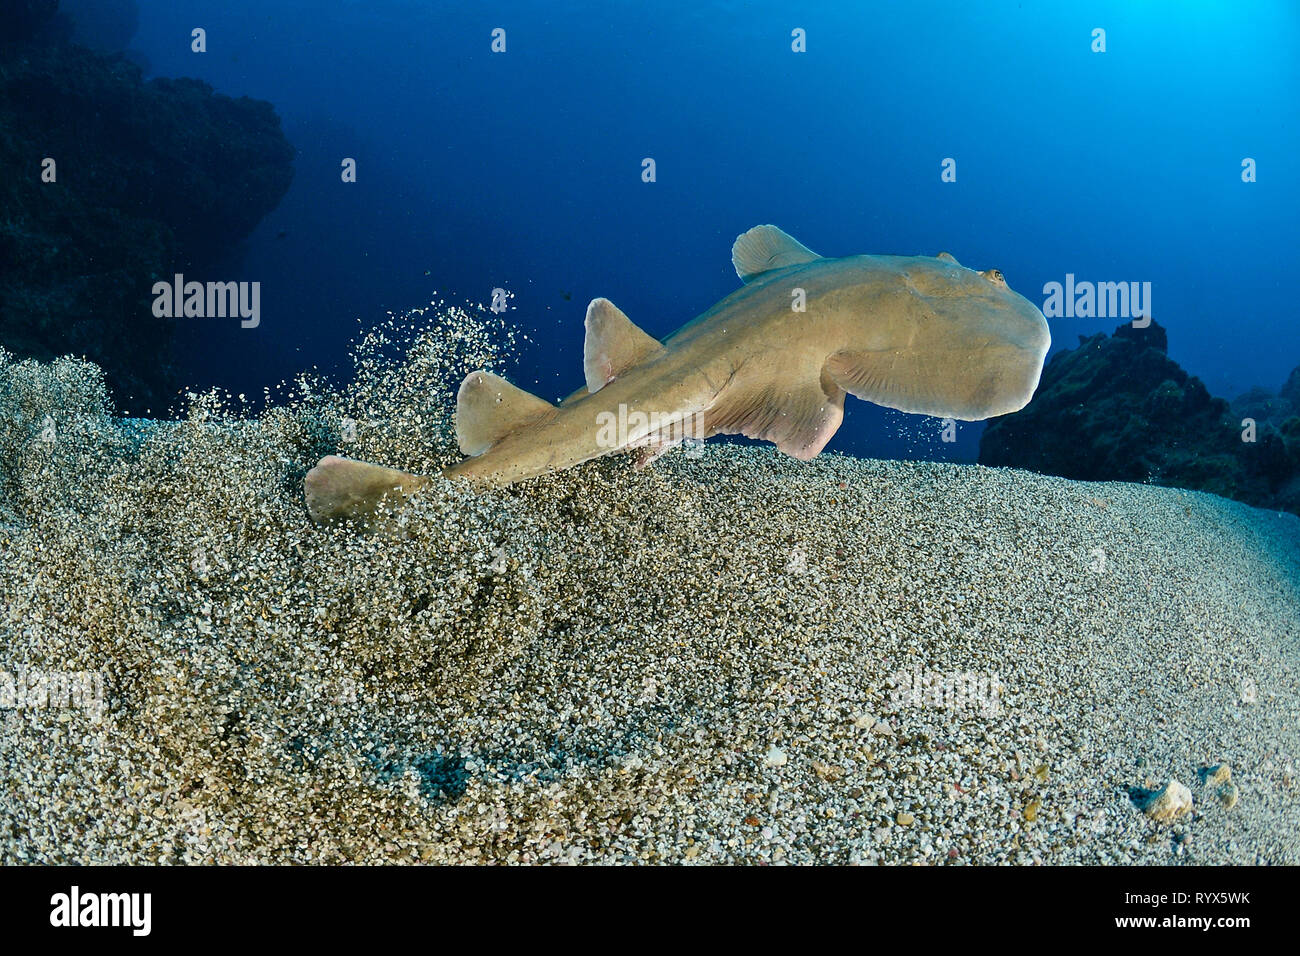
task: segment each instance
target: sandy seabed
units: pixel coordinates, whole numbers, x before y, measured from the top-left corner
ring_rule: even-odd
[[[343,396],[303,394],[288,407],[239,418],[198,397],[178,422],[129,421],[107,415],[99,371],[86,362],[18,363],[0,355],[0,667],[15,692],[0,685],[0,862],[372,862],[1299,863],[1297,759],[1300,755],[1300,520],[1202,494],[1138,485],[1080,483],[1009,470],[824,456],[807,465],[764,449],[708,444],[697,459],[674,452],[640,473],[619,457],[485,494],[440,480],[378,533],[313,526],[302,504],[300,477],[322,452],[338,451],[417,471],[449,458],[446,417],[376,373],[369,387]],[[30,675],[98,675],[102,698],[50,702]],[[1171,779],[1187,786],[1192,807],[1159,820],[1144,808]],[[340,421],[358,437],[341,446]]]

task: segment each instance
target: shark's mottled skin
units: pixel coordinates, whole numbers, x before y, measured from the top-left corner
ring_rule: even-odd
[[[902,411],[975,421],[1020,410],[1034,393],[1050,341],[1047,323],[1038,308],[1009,289],[998,271],[975,272],[950,257],[855,256],[837,259],[819,257],[773,226],[759,226],[739,237],[732,259],[745,285],[660,344],[638,329],[606,299],[594,300],[588,310],[584,363],[588,386],[554,407],[485,372],[471,373],[458,393],[457,432],[467,459],[444,470],[444,476],[499,486],[570,467],[614,451],[636,446],[645,460],[682,439],[736,433],[774,442],[781,451],[806,461],[819,453],[841,424],[845,393]],[[362,465],[329,458],[318,466],[318,484],[347,480],[342,472]],[[633,424],[622,429],[600,428],[615,419]],[[650,419],[658,429],[637,426]]]

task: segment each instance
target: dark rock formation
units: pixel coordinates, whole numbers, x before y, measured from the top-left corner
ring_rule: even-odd
[[[67,35],[74,42],[97,51],[124,51],[138,28],[139,12],[136,0],[58,0],[59,18],[67,23]]]
[[[1279,397],[1289,403],[1293,414],[1300,414],[1300,365],[1289,374],[1288,378],[1279,391]]]
[[[1167,357],[1167,331],[1154,322],[1145,330],[1121,325],[1112,336],[1081,337],[1078,349],[1058,353],[1048,362],[1033,400],[1023,411],[991,421],[981,439],[979,459],[981,464],[1018,467],[1081,480],[1143,481],[1216,493],[1263,507],[1300,511],[1300,418],[1279,416],[1291,407],[1289,398],[1251,393],[1234,406],[1210,395],[1204,385]],[[1255,418],[1255,442],[1243,441],[1243,418]],[[1283,391],[1300,388],[1300,375],[1293,373]],[[1248,412],[1268,410],[1264,418]]]
[[[50,29],[58,9],[58,0],[3,0],[0,4],[0,25],[4,26],[0,34],[0,45],[20,44],[28,41]]]
[[[1233,416],[1239,419],[1249,417],[1261,422],[1266,421],[1279,427],[1289,419],[1300,415],[1300,367],[1296,367],[1278,392],[1273,392],[1264,388],[1254,388],[1233,400],[1231,405]]]
[[[46,30],[56,5],[32,0],[0,0],[0,22],[20,23],[29,42],[10,42],[0,47],[0,229],[0,344],[18,355],[48,360],[60,354],[85,355],[103,367],[118,403],[127,410],[163,409],[176,389],[169,362],[170,321],[152,316],[152,284],[180,272],[196,273],[229,256],[263,216],[277,205],[291,183],[293,152],[269,103],[219,95],[201,81],[186,79],[143,80],[139,69],[119,55],[103,55],[59,39],[56,31]],[[47,156],[57,163],[57,182],[42,182],[42,165]]]

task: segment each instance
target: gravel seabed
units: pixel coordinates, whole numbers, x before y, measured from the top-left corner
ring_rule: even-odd
[[[363,421],[355,446],[339,446],[330,407],[308,403],[234,423],[197,400],[183,422],[164,424],[110,418],[93,365],[0,362],[0,599],[0,668],[101,673],[104,709],[26,705],[0,708],[0,863],[496,862],[1296,864],[1300,739],[1300,520],[1201,494],[1141,485],[1082,483],[987,467],[861,460],[831,454],[804,464],[768,449],[709,443],[697,459],[675,451],[639,473],[617,457],[502,491],[478,492],[441,480],[378,533],[311,524],[298,484],[319,453],[336,450],[410,469],[446,460],[447,447],[411,445],[420,417]],[[996,679],[996,697],[938,704],[899,693],[901,674]],[[1167,823],[1146,816],[1143,799],[1172,779],[1191,789],[1193,810]],[[1211,766],[1230,766],[1233,801]]]

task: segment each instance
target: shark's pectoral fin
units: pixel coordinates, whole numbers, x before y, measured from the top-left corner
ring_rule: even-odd
[[[589,304],[585,320],[584,369],[588,393],[595,393],[629,368],[645,361],[663,350],[662,344],[639,328],[607,298],[596,298]]]
[[[843,389],[857,398],[907,413],[970,421],[984,419],[995,412],[998,387],[993,363],[975,362],[962,365],[920,350],[900,349],[876,351],[841,351],[831,356],[826,363],[827,374]]]
[[[732,260],[737,273],[743,282],[748,282],[764,273],[794,265],[807,263],[822,258],[773,225],[761,225],[752,228],[738,237],[733,245]]]
[[[751,386],[734,382],[726,388],[706,414],[707,433],[740,434],[753,439],[773,442],[781,452],[801,460],[810,460],[820,453],[842,423],[845,392],[823,370],[784,386],[780,383]]]
[[[521,428],[535,423],[554,412],[555,407],[544,400],[512,385],[504,379],[484,370],[469,373],[458,390],[455,424],[458,443],[462,453],[471,456],[481,455],[502,438]]]

